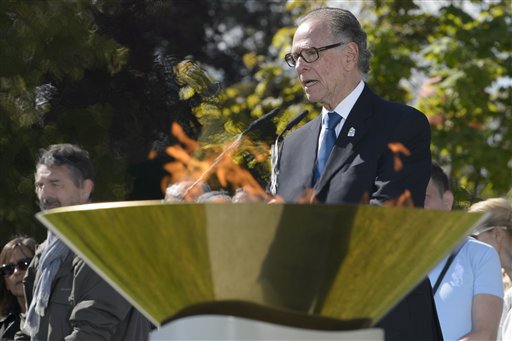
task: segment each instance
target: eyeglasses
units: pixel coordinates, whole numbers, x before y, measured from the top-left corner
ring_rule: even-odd
[[[304,49],[299,53],[290,53],[286,54],[284,59],[290,67],[295,67],[298,59],[300,56],[306,63],[311,63],[319,59],[319,52],[334,48],[345,44],[347,44],[343,42],[325,46],[319,48],[313,47]]]
[[[21,260],[14,264],[13,263],[7,264],[3,264],[0,268],[0,275],[5,276],[9,276],[13,274],[16,268],[19,271],[23,271],[27,270],[28,267],[32,259],[33,258],[26,258]]]

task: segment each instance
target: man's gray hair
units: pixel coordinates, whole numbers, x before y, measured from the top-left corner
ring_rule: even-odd
[[[40,165],[44,165],[48,167],[61,166],[67,166],[72,175],[72,179],[76,186],[80,187],[83,181],[89,179],[94,181],[95,173],[92,163],[89,157],[89,153],[77,145],[64,143],[62,144],[56,144],[52,145],[47,149],[42,149],[40,152],[40,156],[36,165],[36,170]]]
[[[329,27],[333,36],[338,37],[344,42],[355,42],[359,49],[359,56],[358,67],[364,78],[366,78],[370,68],[370,63],[371,53],[367,46],[367,36],[356,17],[349,11],[339,8],[323,7],[321,8],[315,9],[299,19],[298,25],[313,19],[320,19],[328,24]]]

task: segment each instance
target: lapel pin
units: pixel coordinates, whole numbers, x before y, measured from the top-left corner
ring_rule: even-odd
[[[352,137],[355,136],[355,130],[352,126],[349,130],[347,137],[348,135],[348,137]]]

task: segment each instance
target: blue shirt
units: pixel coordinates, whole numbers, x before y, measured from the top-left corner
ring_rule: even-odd
[[[439,320],[443,334],[444,340],[457,340],[472,330],[472,306],[473,296],[480,294],[488,294],[503,298],[504,293],[499,256],[493,247],[468,236],[464,243],[445,275],[434,297]],[[429,279],[434,286],[446,262],[446,257],[429,273]]]

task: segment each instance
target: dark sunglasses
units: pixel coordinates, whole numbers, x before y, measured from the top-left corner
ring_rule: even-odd
[[[13,263],[7,264],[3,264],[0,268],[0,275],[5,276],[9,276],[13,274],[16,268],[19,271],[23,271],[27,270],[28,267],[32,259],[33,258],[26,258],[21,260],[14,264]]]

